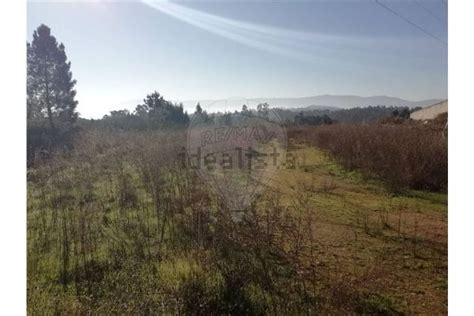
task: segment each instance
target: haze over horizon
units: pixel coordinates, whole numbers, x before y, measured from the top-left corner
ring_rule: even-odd
[[[291,97],[274,98],[276,97],[253,97],[249,98],[241,97],[234,97],[219,99],[202,99],[180,100],[168,100],[178,104],[182,104],[185,111],[189,113],[193,113],[198,102],[203,109],[210,113],[223,112],[241,110],[243,103],[250,109],[255,110],[259,103],[268,103],[272,108],[293,109],[299,109],[311,107],[341,109],[345,109],[359,107],[375,106],[380,105],[402,107],[407,106],[412,108],[421,106],[425,107],[444,100],[442,99],[407,100],[395,97],[387,96],[367,96],[367,97],[352,95],[319,95],[315,96]],[[143,99],[130,100],[114,105],[114,110],[127,110],[133,112],[137,104],[143,104]],[[96,118],[101,118],[101,115]]]
[[[242,96],[247,97],[288,98],[325,95],[393,96],[412,101],[431,99],[447,99],[447,46],[442,43],[447,41],[446,8],[442,2],[422,2],[431,13],[413,2],[382,2],[437,38],[431,37],[372,1],[344,2],[223,2],[142,2],[61,2],[28,2],[27,40],[31,41],[33,31],[42,23],[48,25],[59,42],[63,42],[77,83],[78,110],[84,118],[98,118],[112,110],[122,109],[118,105],[142,99],[155,90],[169,100],[216,100]]]

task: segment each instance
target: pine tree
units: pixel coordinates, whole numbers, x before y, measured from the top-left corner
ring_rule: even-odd
[[[143,119],[149,127],[156,128],[185,125],[189,123],[189,115],[185,112],[182,104],[175,104],[166,100],[156,91],[148,95],[147,95],[142,104],[136,105],[135,114]]]
[[[241,112],[242,115],[247,115],[248,117],[251,113],[246,104],[243,104]]]
[[[42,23],[34,32],[32,42],[27,44],[27,118],[30,120],[36,120],[47,119],[51,130],[55,133],[58,127],[71,129],[73,124],[76,120],[78,115],[76,111],[77,101],[75,100],[76,92],[74,88],[76,81],[72,79],[72,74],[70,70],[71,64],[67,59],[64,44],[58,44],[55,37],[51,35],[51,29]]]
[[[199,115],[202,114],[203,111],[201,106],[200,105],[199,101],[196,106],[195,114]]]
[[[257,111],[259,116],[261,117],[268,118],[269,108],[269,104],[267,103],[261,103],[257,105]]]

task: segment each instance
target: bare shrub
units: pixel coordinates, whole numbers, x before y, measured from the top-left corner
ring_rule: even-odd
[[[317,146],[328,151],[341,163],[349,169],[360,169],[369,175],[373,175],[383,178],[396,190],[408,187],[415,189],[422,189],[440,191],[447,191],[447,141],[438,125],[425,125],[412,122],[398,125],[377,123],[371,124],[337,124],[312,128],[306,128],[304,133],[298,130],[290,131],[290,135],[300,141]]]

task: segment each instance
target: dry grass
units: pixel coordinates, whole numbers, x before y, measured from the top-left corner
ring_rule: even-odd
[[[28,307],[30,313],[174,313],[197,314],[250,314],[302,312],[316,306],[314,288],[310,286],[314,272],[305,257],[313,245],[305,212],[298,214],[291,208],[281,206],[273,196],[262,197],[247,210],[241,222],[232,221],[231,212],[209,188],[190,170],[186,169],[179,158],[185,138],[181,132],[167,133],[158,132],[114,133],[96,131],[84,134],[73,151],[65,155],[58,155],[29,171],[28,195]]]
[[[28,311],[32,314],[108,314],[112,313],[153,314],[320,314],[416,313],[435,314],[446,313],[446,195],[411,192],[409,196],[395,196],[353,174],[347,173],[319,150],[296,146],[293,152],[298,159],[296,169],[282,170],[269,189],[248,209],[240,223],[232,220],[231,212],[209,188],[177,159],[184,141],[184,133],[90,131],[77,143],[73,152],[50,159],[29,170],[28,191]]]
[[[336,163],[322,151],[304,146],[296,146],[293,152],[299,157],[300,164],[296,170],[286,170],[282,172],[276,184],[282,194],[283,204],[299,198],[298,192],[305,192],[308,197],[305,202],[306,208],[312,210],[314,239],[318,245],[314,263],[324,278],[319,281],[323,297],[328,300],[329,310],[338,310],[347,313],[368,313],[445,314],[447,303],[447,205],[446,194],[414,191],[408,191],[403,194],[395,194],[375,181],[369,182],[361,175],[355,172],[349,172]],[[329,179],[333,182],[331,190],[324,190]]]
[[[399,124],[384,124],[376,123],[367,125],[355,124],[340,124],[310,128],[294,129],[289,132],[290,136],[298,141],[317,146],[330,152],[342,165],[351,170],[358,169],[363,170],[365,174],[379,177],[383,179],[396,190],[403,189],[407,187],[412,189],[442,191],[447,192],[447,140],[442,127],[412,122]]]

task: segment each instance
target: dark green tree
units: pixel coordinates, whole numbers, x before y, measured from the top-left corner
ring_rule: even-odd
[[[392,113],[392,117],[396,117],[405,119],[409,119],[410,117],[410,109],[407,107],[396,108]]]
[[[206,123],[212,123],[213,119],[205,110],[203,110],[199,102],[196,106],[196,111],[195,109],[194,115],[196,118],[197,119],[201,121],[199,122]]]
[[[33,34],[33,39],[31,43],[27,43],[27,120],[38,120],[47,119],[50,127],[54,134],[59,127],[69,130],[75,122],[78,115],[76,111],[76,107],[78,103],[75,99],[76,93],[74,89],[77,80],[72,80],[71,64],[67,59],[64,45],[57,42],[55,37],[51,35],[51,29],[42,23]]]
[[[247,115],[247,116],[251,114],[251,111],[249,110],[247,105],[245,104],[243,104],[241,112],[242,115]]]
[[[267,103],[261,103],[257,105],[257,110],[258,116],[266,118],[268,118],[269,110],[269,104]]]
[[[200,107],[200,103],[197,103],[196,107],[195,114],[199,115],[202,114],[203,111],[201,105]]]
[[[156,91],[146,96],[146,97],[143,101],[144,103],[136,106],[135,114],[143,118],[147,122],[149,127],[156,128],[180,126],[189,124],[189,119],[188,114],[184,111],[182,103],[177,105],[165,99]]]

